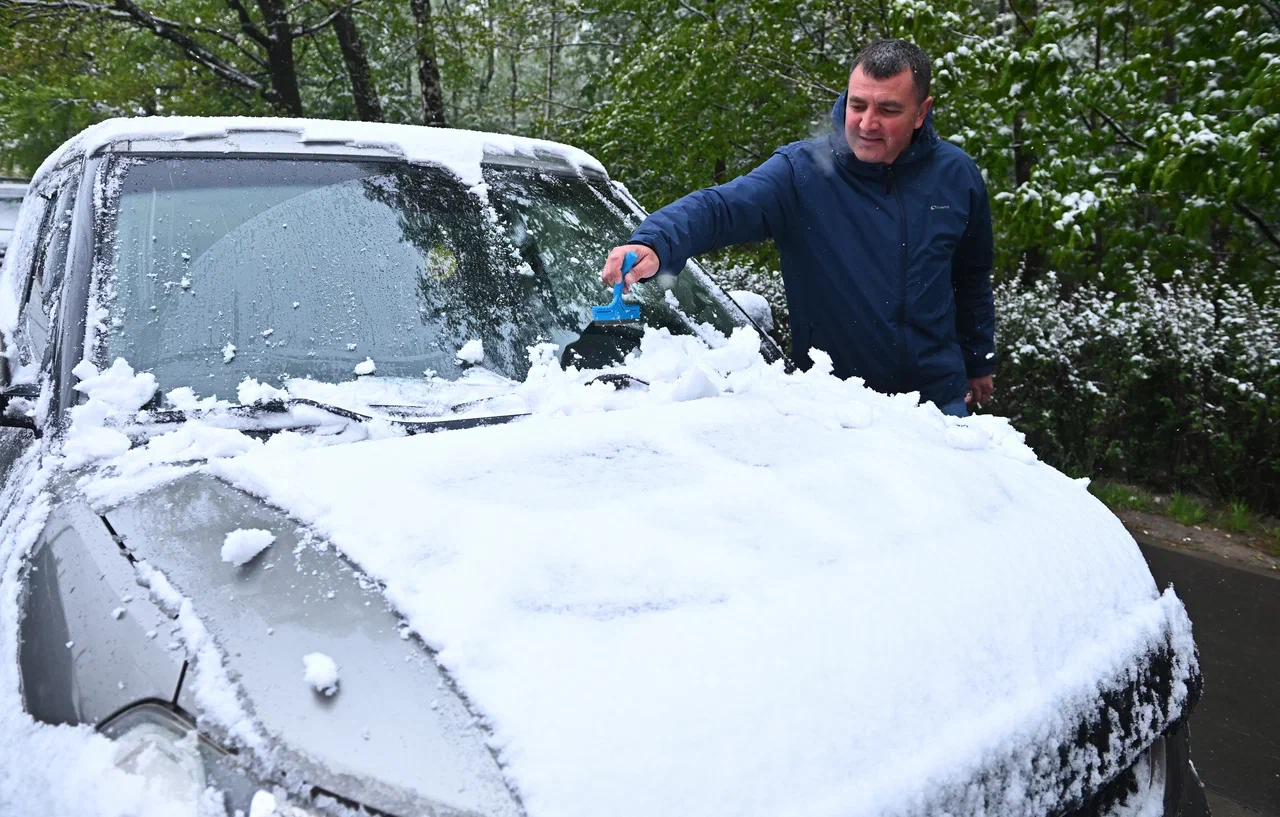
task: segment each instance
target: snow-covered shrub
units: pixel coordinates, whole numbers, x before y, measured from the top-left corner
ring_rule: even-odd
[[[1052,274],[1025,288],[1015,279],[996,288],[1000,358],[997,411],[1010,417],[1042,458],[1071,473],[1116,475],[1143,482],[1196,489],[1221,496],[1246,498],[1253,506],[1275,512],[1280,506],[1280,369],[1280,290],[1257,297],[1244,287],[1228,284],[1212,273],[1174,277],[1171,283],[1159,283],[1146,273],[1135,272],[1133,295],[1123,296],[1089,285],[1067,293]]]

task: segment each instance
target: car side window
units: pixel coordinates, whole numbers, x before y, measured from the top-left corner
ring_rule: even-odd
[[[54,190],[50,204],[42,220],[33,263],[25,281],[21,302],[16,341],[20,361],[24,365],[41,364],[48,347],[51,321],[56,304],[58,291],[65,269],[69,245],[70,228],[75,194],[75,177],[65,179]]]

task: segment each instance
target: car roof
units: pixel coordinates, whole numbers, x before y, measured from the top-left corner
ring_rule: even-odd
[[[504,134],[397,124],[261,117],[144,117],[107,120],[82,132],[49,156],[31,180],[34,185],[47,173],[78,158],[102,153],[235,155],[343,156],[390,159],[443,166],[455,173],[464,183],[474,186],[482,183],[481,166],[487,164],[520,166],[608,178],[603,165],[585,151],[559,143]]]
[[[0,199],[5,200],[20,200],[24,198],[27,190],[27,184],[23,183],[16,183],[0,182]]]

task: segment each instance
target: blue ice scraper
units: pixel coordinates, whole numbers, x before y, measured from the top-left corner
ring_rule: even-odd
[[[606,306],[592,306],[592,320],[594,324],[613,324],[625,322],[639,321],[641,316],[640,306],[636,305],[628,305],[623,302],[623,284],[621,280],[614,285],[612,302]],[[621,272],[624,277],[631,270],[637,259],[635,252],[627,252],[622,263]]]
[[[644,326],[641,322],[641,310],[639,306],[625,304],[622,299],[623,284],[620,282],[614,286],[612,302],[606,306],[596,306],[592,308],[591,321],[581,332],[579,339],[566,346],[561,356],[562,366],[574,365],[581,369],[597,369],[623,363],[627,353],[639,347],[644,334]],[[624,276],[631,270],[637,259],[636,253],[628,252],[623,259],[622,272]]]

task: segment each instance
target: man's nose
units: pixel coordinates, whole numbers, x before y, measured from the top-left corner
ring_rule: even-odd
[[[878,116],[867,110],[862,116],[860,123],[860,129],[866,132],[873,132],[879,130],[881,124]]]

